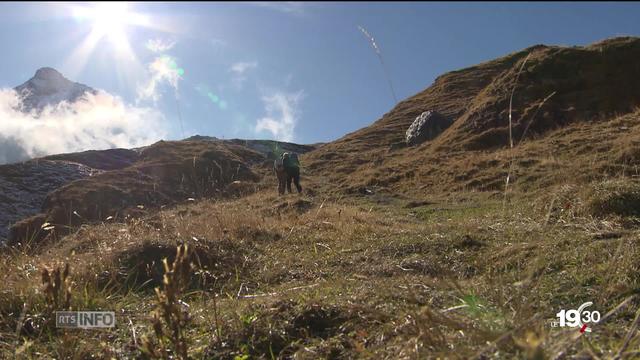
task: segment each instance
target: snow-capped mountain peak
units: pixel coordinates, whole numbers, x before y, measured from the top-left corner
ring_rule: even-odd
[[[68,80],[58,71],[50,67],[45,67],[37,70],[34,76],[29,80],[21,85],[14,88],[18,93],[22,101],[22,111],[29,112],[33,110],[40,111],[45,107],[50,105],[53,106],[65,101],[71,103],[76,101],[87,93],[95,94],[97,91],[88,86]]]

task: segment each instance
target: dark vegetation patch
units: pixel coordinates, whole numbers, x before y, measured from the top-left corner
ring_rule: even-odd
[[[269,304],[250,306],[242,313],[238,315],[237,324],[232,331],[226,334],[224,341],[212,344],[207,351],[207,357],[219,359],[236,359],[243,356],[259,358],[294,358],[309,356],[308,349],[313,348],[314,356],[325,358],[349,358],[356,345],[356,333],[366,333],[368,324],[380,319],[367,310],[356,306],[337,306],[318,303],[302,304],[288,299]]]
[[[611,180],[596,184],[593,188],[586,205],[589,212],[595,216],[601,217],[610,215],[629,216],[640,216],[640,182],[628,179],[619,179],[617,180]]]
[[[141,245],[114,255],[114,265],[111,269],[105,270],[100,274],[98,281],[98,288],[110,288],[125,292],[129,290],[140,291],[153,291],[154,288],[162,285],[164,270],[164,258],[172,264],[176,253],[175,247],[165,244],[143,243]],[[221,288],[228,280],[246,273],[253,268],[253,264],[247,261],[249,250],[250,245],[229,240],[203,240],[196,243],[190,243],[191,255],[190,261],[194,270],[194,275],[191,279],[190,288],[194,289],[211,288]]]

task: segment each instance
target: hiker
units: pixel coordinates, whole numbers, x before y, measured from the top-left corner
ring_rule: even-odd
[[[292,194],[291,186],[292,180],[295,185],[299,194],[302,192],[302,188],[299,182],[300,180],[300,166],[297,154],[285,152],[282,156],[284,169],[286,174],[286,183],[288,192]]]
[[[283,159],[284,158],[280,157],[274,161],[274,169],[278,182],[278,191],[281,196],[285,193],[285,186],[287,178],[287,176],[283,163]]]

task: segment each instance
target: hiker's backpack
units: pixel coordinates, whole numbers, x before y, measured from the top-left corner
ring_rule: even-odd
[[[290,162],[291,164],[296,166],[299,167],[300,163],[298,158],[298,154],[296,153],[290,153],[289,158],[290,156]]]
[[[297,154],[293,153],[285,153],[283,156],[283,163],[285,168],[288,169],[299,168],[299,162]]]

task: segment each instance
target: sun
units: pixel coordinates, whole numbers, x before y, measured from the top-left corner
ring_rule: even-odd
[[[130,33],[141,27],[148,28],[153,27],[147,15],[136,12],[127,2],[95,2],[81,5],[69,4],[60,4],[75,22],[78,29],[88,34],[78,42],[65,61],[65,67],[69,69],[71,75],[80,73],[89,62],[96,49],[100,49],[104,53],[111,57],[112,63],[118,73],[119,80],[127,81],[132,78],[132,75],[143,70],[132,47],[129,39]]]
[[[91,26],[91,31],[88,37],[97,42],[103,39],[109,40],[116,49],[120,51],[125,51],[128,46],[127,27],[132,26],[145,26],[148,22],[145,17],[132,11],[127,3],[123,2],[102,2],[84,6],[73,8],[73,15],[78,21],[85,22],[89,22]]]
[[[176,30],[171,22],[166,22],[166,18],[154,13],[152,22],[151,14],[141,13],[135,9],[136,3],[118,2],[95,2],[76,5],[72,3],[57,4],[67,16],[75,22],[74,27],[77,31],[86,34],[78,41],[77,36],[73,41],[75,45],[63,64],[70,76],[80,74],[91,61],[97,49],[102,56],[109,56],[108,64],[114,67],[119,81],[130,84],[144,69],[137,57],[131,43],[130,39],[136,39],[136,31],[143,29],[157,32],[175,34]]]
[[[115,44],[126,40],[126,26],[131,15],[128,11],[128,7],[126,3],[105,3],[101,4],[97,4],[92,10],[91,18],[93,22],[93,31],[99,34],[100,37],[105,37]]]

